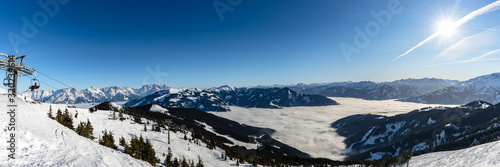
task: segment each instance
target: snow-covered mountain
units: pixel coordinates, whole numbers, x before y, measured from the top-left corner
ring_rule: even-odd
[[[313,95],[299,94],[294,91],[287,88],[238,88],[227,86],[220,86],[222,87],[207,89],[171,89],[158,92],[143,98],[132,100],[124,104],[126,106],[137,106],[151,104],[157,104],[169,107],[182,108],[195,108],[206,111],[229,111],[229,105],[235,105],[245,107],[270,108],[275,108],[299,106],[315,106],[336,105],[336,102],[321,95]]]
[[[471,101],[477,100],[481,100],[496,104],[500,102],[500,73],[494,73],[487,75],[481,76],[465,81],[458,83],[454,86],[447,87],[424,95],[403,99],[402,101],[416,102],[421,103],[448,104],[464,104]]]
[[[145,85],[140,88],[118,87],[108,87],[99,89],[97,88],[89,88],[81,90],[78,90],[74,88],[68,88],[56,90],[44,90],[32,92],[27,91],[20,94],[20,97],[26,97],[32,99],[36,101],[54,103],[89,103],[95,101],[96,103],[100,103],[106,101],[110,101],[114,102],[121,101],[128,101],[134,99],[140,98],[158,91],[171,89],[169,87],[163,84],[154,84],[152,85]]]
[[[495,105],[482,101],[475,101],[462,106],[453,108],[438,107],[434,108],[423,108],[406,114],[402,114],[391,117],[367,114],[349,116],[334,122],[331,126],[336,130],[339,135],[346,137],[345,143],[347,147],[348,159],[355,160],[373,160],[380,159],[388,155],[393,156],[397,156],[401,151],[410,149],[416,154],[420,154],[428,152],[449,150],[465,148],[475,144],[479,144],[491,142],[500,136],[500,104]]]
[[[420,96],[443,88],[455,85],[459,81],[431,78],[424,78],[422,79],[404,79],[391,82],[382,82],[378,83],[369,81],[355,82],[339,82],[327,84],[298,84],[289,88],[299,93],[310,94],[317,94],[332,97],[349,97],[360,98],[370,100],[377,100],[396,99]]]

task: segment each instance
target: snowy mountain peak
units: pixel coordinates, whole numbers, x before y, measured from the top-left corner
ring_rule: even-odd
[[[36,101],[43,101],[53,103],[88,103],[93,102],[100,103],[106,101],[116,102],[119,101],[128,101],[134,99],[140,98],[154,93],[160,91],[164,90],[168,90],[171,88],[163,84],[155,84],[151,85],[145,85],[140,88],[118,87],[117,86],[101,88],[95,88],[93,87],[80,90],[73,88],[68,88],[56,90],[49,90],[51,91],[44,90],[32,92],[24,92],[19,95],[32,99]]]

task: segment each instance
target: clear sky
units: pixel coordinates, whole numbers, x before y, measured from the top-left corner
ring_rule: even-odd
[[[0,52],[11,54],[27,55],[26,64],[40,72],[76,88],[119,86],[138,87],[145,84],[163,83],[176,88],[191,87],[208,88],[222,85],[243,86],[348,81],[389,81],[406,78],[432,77],[461,80],[500,71],[500,19],[500,11],[493,9],[480,15],[461,25],[450,28],[446,23],[455,21],[495,1],[491,0],[473,1],[395,0],[350,0],[346,1],[326,0],[174,0],[148,1],[120,0],[97,1],[43,0],[39,1],[58,5],[45,7],[32,0],[3,1],[0,7]],[[397,60],[393,60],[441,29],[443,33]],[[38,73],[39,80],[56,88],[65,88],[66,86]],[[28,77],[21,77],[18,91],[26,90],[30,81]],[[43,89],[55,89],[42,84]]]

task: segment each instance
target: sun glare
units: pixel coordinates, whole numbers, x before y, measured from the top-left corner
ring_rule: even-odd
[[[438,32],[439,33],[443,36],[449,37],[454,35],[453,34],[455,33],[456,29],[456,27],[453,21],[449,20],[441,20],[438,24],[437,26]]]

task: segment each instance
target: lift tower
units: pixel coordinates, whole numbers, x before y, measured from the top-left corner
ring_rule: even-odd
[[[36,75],[36,70],[26,66],[24,63],[24,59],[27,55],[20,56],[12,55],[8,55],[4,53],[0,53],[0,56],[3,56],[7,58],[5,59],[0,59],[0,69],[6,71],[6,77],[3,81],[3,84],[8,87],[9,87],[9,94],[13,94],[13,96],[17,96],[17,80],[18,76]],[[20,60],[19,64],[17,61],[20,59]]]

